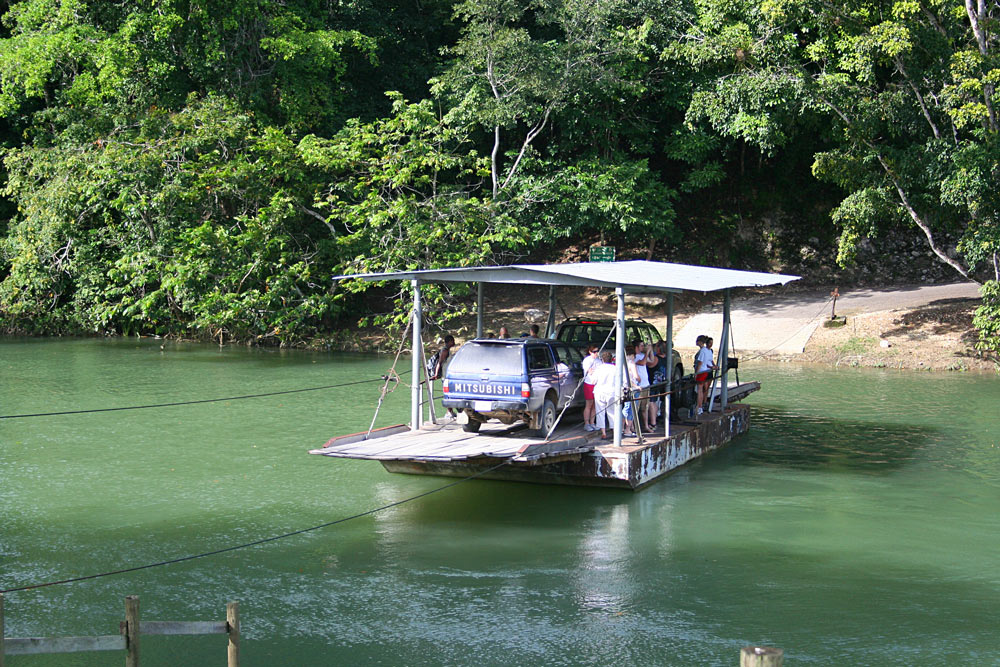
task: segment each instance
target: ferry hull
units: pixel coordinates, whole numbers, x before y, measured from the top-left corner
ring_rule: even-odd
[[[567,455],[560,460],[545,459],[527,463],[511,462],[492,471],[499,460],[485,457],[462,461],[383,460],[382,464],[387,471],[396,473],[464,477],[481,472],[480,478],[534,483],[612,487],[637,490],[662,478],[689,462],[725,446],[734,438],[746,432],[750,424],[749,405],[732,404],[724,412],[704,415],[695,423],[673,424],[670,437],[647,436],[645,444],[625,445],[621,447],[600,446],[591,452]]]

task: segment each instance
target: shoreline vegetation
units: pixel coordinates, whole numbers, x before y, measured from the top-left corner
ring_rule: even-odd
[[[1000,353],[1000,4],[983,0],[832,5],[826,2],[671,3],[652,0],[423,0],[360,0],[344,3],[263,0],[218,5],[21,0],[0,8],[0,332],[146,334],[291,347],[365,347],[370,325],[402,330],[408,286],[384,287],[334,276],[443,267],[582,260],[593,245],[616,248],[618,257],[805,275],[813,285],[918,285],[965,280],[983,284],[982,303],[972,318],[982,352]],[[431,319],[453,328],[467,312],[468,291],[428,286],[425,302]],[[894,364],[897,358],[867,351],[875,329],[830,343],[838,362]]]
[[[857,312],[847,316],[844,326],[833,328],[822,326],[829,318],[824,314],[801,354],[763,353],[755,350],[737,351],[738,356],[779,362],[818,364],[839,367],[863,367],[934,371],[1000,371],[998,361],[974,347],[979,335],[972,321],[982,299],[957,298],[941,300],[913,307]],[[197,337],[136,335],[141,338],[154,338],[172,342],[217,343],[221,346],[240,346],[285,347],[293,349],[394,354],[399,348],[402,331],[397,325],[387,328],[369,324],[352,326],[291,345],[274,340],[223,341],[207,336]],[[532,322],[525,313],[546,311],[548,299],[543,290],[520,287],[514,295],[502,285],[491,285],[484,320],[485,335],[490,335],[506,324],[516,336]],[[429,350],[435,348],[447,332],[453,333],[460,344],[475,336],[475,314],[466,311],[445,323],[431,321],[426,326],[431,333],[424,338]],[[614,317],[614,307],[608,296],[592,290],[586,290],[575,296],[577,311],[569,314]],[[675,333],[692,316],[706,309],[713,313],[711,297],[684,295],[675,299]],[[628,307],[627,317],[645,318],[664,332],[666,312],[660,307],[635,303]],[[676,348],[684,354],[695,349],[677,340]],[[409,352],[409,340],[403,342],[403,352]],[[89,337],[82,333],[55,336]],[[45,336],[22,333],[17,335],[40,338]],[[566,311],[560,310],[557,322]]]

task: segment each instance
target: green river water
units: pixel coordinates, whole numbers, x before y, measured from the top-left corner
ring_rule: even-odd
[[[740,647],[755,644],[783,647],[787,664],[907,665],[1000,664],[1000,379],[991,374],[941,374],[744,363],[743,379],[760,379],[764,389],[752,396],[752,430],[723,450],[639,492],[471,481],[371,516],[248,549],[131,573],[5,595],[7,637],[117,634],[125,594],[139,595],[144,620],[223,620],[228,600],[240,600],[243,665],[738,665]],[[448,479],[388,474],[379,464],[307,455],[331,436],[367,429],[380,388],[376,383],[306,393],[157,409],[0,420],[0,589],[130,567],[217,549],[335,520],[437,488]],[[379,377],[392,358],[205,346],[146,340],[0,340],[0,415],[161,403],[303,388]],[[225,636],[165,637],[142,638],[142,665],[225,665]],[[119,665],[121,652],[7,657],[8,665]],[[381,411],[379,426],[407,421],[409,390],[400,386]]]

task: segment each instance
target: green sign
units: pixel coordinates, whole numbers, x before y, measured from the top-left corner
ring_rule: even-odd
[[[615,246],[603,246],[591,245],[589,251],[590,251],[589,258],[591,262],[610,262],[615,261]]]

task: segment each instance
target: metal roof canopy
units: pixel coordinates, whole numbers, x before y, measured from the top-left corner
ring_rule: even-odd
[[[740,287],[760,287],[787,283],[800,278],[796,276],[640,260],[629,261],[568,263],[564,264],[518,264],[506,266],[450,268],[337,276],[333,279],[359,278],[368,281],[401,280],[418,280],[423,283],[454,282],[507,283],[516,284],[577,286],[621,288],[630,293],[652,292],[681,292],[688,291],[707,292]]]

